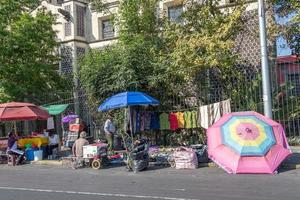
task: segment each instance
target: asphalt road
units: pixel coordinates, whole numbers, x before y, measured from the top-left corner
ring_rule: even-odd
[[[151,168],[147,171],[136,174],[128,172],[122,167],[118,167],[98,170],[86,169],[73,170],[61,167],[25,165],[23,166],[9,167],[5,165],[0,165],[0,200],[60,200],[78,200],[82,199],[97,200],[101,199],[106,200],[115,200],[119,199],[124,200],[151,200],[155,199],[170,200],[187,200],[191,199],[210,200],[242,200],[254,199],[261,200],[285,200],[300,199],[300,170],[283,171],[276,175],[230,175],[217,168],[202,168],[195,170],[178,170],[169,168],[159,169]]]

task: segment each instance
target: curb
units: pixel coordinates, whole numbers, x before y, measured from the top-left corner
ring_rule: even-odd
[[[30,164],[36,165],[40,165],[57,166],[62,166],[64,165],[62,161],[48,160],[43,160],[39,161],[31,161]],[[300,164],[287,163],[283,163],[280,167],[280,168],[287,169],[300,169]],[[199,163],[198,167],[201,168],[207,167],[210,168],[215,168],[213,167],[219,168],[217,167],[219,166],[212,162],[208,163]],[[157,166],[156,164],[155,166]]]
[[[42,160],[40,161],[31,161],[30,164],[37,165],[43,165],[56,166],[60,166],[64,165],[62,163],[62,161],[48,160]]]
[[[284,162],[281,166],[281,168],[286,169],[300,169],[300,164],[285,163]]]

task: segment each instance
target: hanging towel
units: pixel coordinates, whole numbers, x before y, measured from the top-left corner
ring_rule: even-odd
[[[226,100],[221,102],[222,111],[222,115],[226,114],[231,113],[231,104],[230,99],[228,99]]]
[[[145,129],[145,111],[141,111],[140,116],[140,131],[144,131]]]
[[[178,127],[178,122],[177,115],[175,113],[171,113],[169,114],[170,128],[172,130],[177,130],[179,126]]]
[[[132,110],[132,130],[134,135],[136,132],[136,114],[137,116],[136,110]]]
[[[149,112],[145,112],[145,117],[144,115],[145,121],[145,128],[143,129],[147,130],[150,130],[151,128],[151,113]]]
[[[208,129],[209,124],[208,111],[208,107],[210,106],[206,105],[205,106],[201,106],[198,111],[198,124],[202,127],[206,129]]]
[[[169,114],[165,113],[161,113],[163,114],[160,114],[159,118],[160,122],[160,130],[168,130],[170,129]]]
[[[136,127],[135,131],[138,132],[140,132],[141,124],[141,111],[137,110],[136,113]]]
[[[192,111],[191,114],[191,128],[197,128],[198,127],[197,124],[197,112],[196,111]]]
[[[177,112],[176,114],[178,122],[178,128],[184,128],[185,127],[184,120],[184,113],[182,112]]]
[[[51,117],[47,119],[47,129],[49,130],[54,129],[54,121],[53,117]]]
[[[211,112],[212,114],[210,118],[211,119],[209,125],[210,126],[212,125],[221,118],[220,107],[220,102],[216,103],[215,103],[211,105],[212,109]]]
[[[153,112],[152,114],[151,112],[151,114],[150,129],[152,130],[156,130],[160,129],[160,123],[159,119],[158,114]]]
[[[184,112],[184,118],[185,124],[185,128],[192,128],[192,116],[191,118],[192,112],[188,111],[186,112]]]

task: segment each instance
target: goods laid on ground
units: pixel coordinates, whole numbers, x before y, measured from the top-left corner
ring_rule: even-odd
[[[208,163],[209,161],[207,149],[208,149],[207,145],[204,145],[198,144],[196,145],[191,145],[191,147],[195,152],[197,156],[198,162],[199,163]]]
[[[173,155],[175,163],[176,170],[177,169],[194,169],[198,168],[198,161],[196,153],[192,148],[182,147],[178,147],[175,151]]]

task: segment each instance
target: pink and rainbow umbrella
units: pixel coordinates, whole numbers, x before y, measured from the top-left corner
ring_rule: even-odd
[[[256,112],[235,112],[237,113],[226,114],[222,118],[209,128],[207,132],[208,144],[208,153],[211,160],[212,160],[229,173],[266,173],[273,174],[279,166],[291,153],[283,128],[280,124]]]

